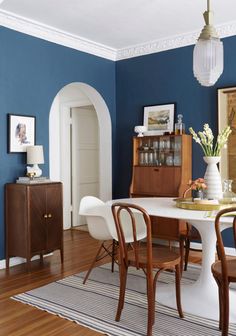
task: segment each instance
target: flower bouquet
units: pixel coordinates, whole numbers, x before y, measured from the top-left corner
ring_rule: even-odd
[[[218,134],[216,142],[214,144],[214,136],[211,129],[208,124],[204,124],[204,128],[203,132],[199,131],[198,134],[194,131],[192,127],[189,128],[190,133],[193,135],[193,139],[200,145],[203,151],[205,156],[219,156],[221,150],[226,143],[230,134],[232,131],[229,126],[226,127]]]
[[[208,187],[206,193],[207,198],[210,199],[217,200],[222,198],[222,186],[221,177],[217,165],[220,160],[220,154],[221,150],[225,145],[231,132],[230,126],[225,127],[218,135],[216,141],[214,141],[214,136],[208,124],[204,124],[204,128],[203,132],[199,131],[198,134],[194,131],[192,127],[189,128],[190,133],[193,135],[193,139],[200,145],[204,153],[203,159],[207,164],[207,168],[204,177]]]

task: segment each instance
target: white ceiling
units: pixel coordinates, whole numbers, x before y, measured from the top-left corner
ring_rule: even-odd
[[[22,31],[27,28],[19,28],[20,23],[25,26],[30,25],[32,30],[33,24],[36,27],[59,34],[72,40],[79,40],[88,45],[94,44],[97,49],[102,48],[107,52],[116,53],[122,50],[126,51],[127,57],[130,52],[130,48],[136,47],[136,55],[138,45],[139,55],[143,47],[143,54],[148,53],[147,47],[153,53],[153,44],[160,43],[165,44],[172,43],[168,48],[181,46],[176,39],[185,38],[184,45],[194,43],[191,39],[196,38],[202,28],[204,23],[202,14],[206,10],[207,0],[4,0],[0,5],[0,24]],[[236,0],[211,0],[211,6],[214,13],[214,24],[219,29],[220,35],[228,36],[236,33]],[[130,54],[135,54],[134,49]],[[173,44],[173,38],[176,42]],[[16,20],[18,24],[17,28]]]

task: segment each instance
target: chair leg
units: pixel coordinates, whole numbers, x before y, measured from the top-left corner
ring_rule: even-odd
[[[228,336],[229,322],[229,289],[228,285],[222,285],[221,288],[222,306],[222,336]]]
[[[120,321],[121,313],[123,309],[124,305],[125,295],[126,286],[127,274],[128,267],[125,265],[123,261],[122,260],[120,265],[119,265],[120,283],[119,299],[117,311],[115,320],[118,321]]]
[[[111,271],[114,272],[114,269],[115,257],[117,253],[116,254],[117,244],[116,242],[113,238],[112,245],[112,260]]]
[[[180,317],[182,318],[184,317],[181,304],[181,298],[180,291],[181,293],[180,286],[181,272],[180,268],[180,264],[179,264],[175,266],[175,273],[176,277],[175,281],[176,291],[176,300],[178,312]]]
[[[223,309],[223,305],[222,290],[220,281],[214,276],[214,278],[217,284],[218,288],[219,305],[219,330],[223,330],[222,329],[223,320],[222,322]]]
[[[183,271],[184,255],[184,243],[185,239],[181,237],[179,241],[180,256],[181,258],[181,275]]]
[[[185,240],[185,260],[184,271],[187,271],[188,261],[189,257],[190,245],[190,240],[191,239],[187,238]]]
[[[153,279],[152,274],[148,274],[147,277],[147,292],[148,310],[148,319],[147,332],[147,336],[151,336],[152,335],[152,331],[155,320],[155,298],[154,293],[155,293],[154,289],[154,285],[155,281]]]
[[[90,266],[88,271],[87,272],[85,277],[83,281],[83,284],[85,284],[94,266],[99,258],[100,253],[103,248],[104,241],[100,246],[95,257],[92,262]]]

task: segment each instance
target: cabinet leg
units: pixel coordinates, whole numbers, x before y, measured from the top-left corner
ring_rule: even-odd
[[[62,247],[60,250],[61,263],[63,264],[64,260],[64,251]]]
[[[43,264],[43,253],[40,253],[40,263]]]
[[[28,273],[29,271],[30,273],[30,268],[31,258],[29,257],[27,257],[26,265]]]
[[[6,256],[6,269],[9,270],[10,259],[9,256]]]

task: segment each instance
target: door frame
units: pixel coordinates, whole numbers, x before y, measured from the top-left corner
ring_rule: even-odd
[[[61,152],[61,136],[67,136],[68,132],[68,125],[62,125],[63,116],[68,113],[70,114],[70,108],[75,107],[80,107],[89,105],[93,105],[97,114],[99,129],[99,197],[104,201],[110,200],[112,197],[112,144],[111,121],[109,110],[102,96],[92,87],[83,83],[72,83],[89,99],[81,100],[75,100],[60,104],[60,99],[58,93],[55,98],[51,107],[49,118],[49,169],[50,179],[64,182],[63,183],[63,208],[67,209],[72,206],[68,202],[70,199],[70,173],[66,172],[66,164],[63,160],[63,152]],[[64,218],[64,229],[71,228],[68,224],[68,213]],[[63,128],[64,135],[60,132]]]

